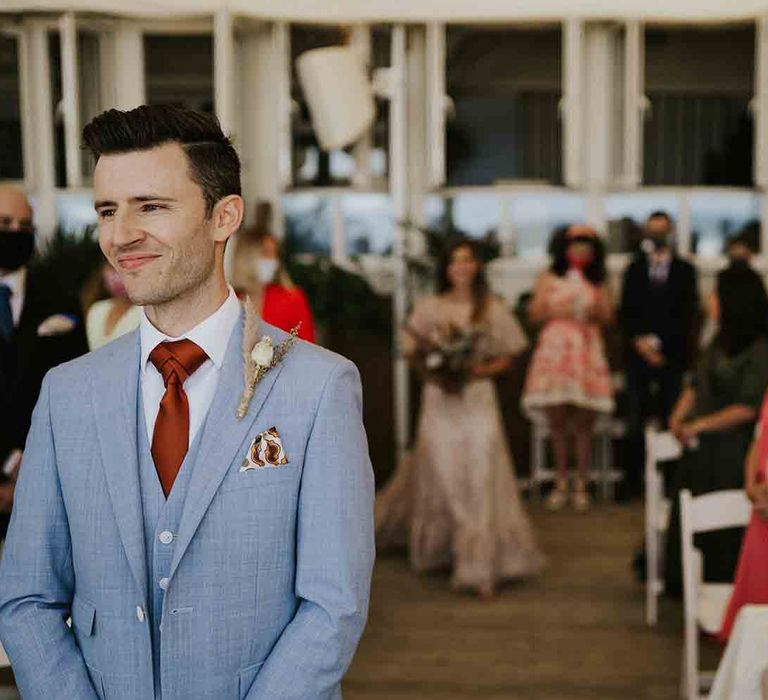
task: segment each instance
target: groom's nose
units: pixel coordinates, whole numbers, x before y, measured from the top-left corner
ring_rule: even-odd
[[[119,208],[114,215],[112,230],[112,243],[115,248],[126,248],[141,242],[146,239],[147,235],[146,231],[139,225],[138,219],[128,207],[121,211]]]

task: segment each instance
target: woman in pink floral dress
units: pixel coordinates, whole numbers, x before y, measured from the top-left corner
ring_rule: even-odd
[[[547,506],[554,510],[562,508],[569,499],[568,473],[570,452],[569,436],[573,437],[577,475],[574,480],[571,498],[574,509],[582,511],[589,508],[588,475],[591,464],[592,434],[596,416],[612,412],[614,406],[610,373],[604,349],[601,328],[613,320],[613,308],[606,280],[604,247],[595,231],[587,226],[572,226],[553,243],[553,265],[538,280],[530,310],[531,320],[543,325],[528,372],[522,401],[524,410],[535,420],[547,419],[549,426],[557,474],[555,489],[548,495]]]

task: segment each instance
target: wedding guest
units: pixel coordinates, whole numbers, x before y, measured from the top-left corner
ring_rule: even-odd
[[[679,491],[687,488],[695,495],[726,489],[744,488],[744,464],[751,442],[761,400],[768,384],[768,298],[762,279],[749,267],[741,265],[727,268],[718,275],[715,292],[709,300],[709,311],[718,329],[713,341],[706,347],[696,365],[690,381],[680,396],[670,417],[669,428],[687,449],[675,474],[671,497],[672,506],[667,543],[665,574],[667,592],[678,594],[681,589],[681,563],[679,529]],[[697,535],[697,545],[704,555],[704,570],[706,581],[732,582],[742,535],[742,528]]]
[[[452,587],[475,591],[483,600],[491,597],[500,581],[533,576],[544,564],[520,499],[500,412],[494,378],[509,368],[514,358],[527,344],[518,324],[501,300],[489,292],[477,244],[462,238],[450,246],[439,267],[437,295],[424,297],[416,305],[401,339],[404,354],[425,379],[414,450],[377,498],[377,538],[382,548],[408,539],[412,567],[419,573],[453,566]],[[470,343],[463,379],[458,364],[451,370],[436,367],[441,351],[447,359],[447,346],[465,348]]]
[[[555,486],[548,496],[546,505],[553,510],[562,509],[570,499],[575,510],[583,511],[589,508],[588,480],[592,459],[592,434],[597,415],[612,413],[614,405],[610,372],[605,353],[601,328],[613,320],[613,308],[606,280],[604,246],[594,230],[585,226],[572,226],[565,233],[555,237],[551,248],[553,259],[550,269],[541,275],[536,285],[529,313],[532,321],[543,326],[529,367],[522,399],[523,409],[535,420],[545,418],[549,427],[557,474]],[[570,437],[575,447],[576,473],[571,490],[569,483]]]
[[[32,207],[23,191],[9,186],[0,186],[0,536],[4,538],[13,501],[16,475],[43,377],[50,368],[87,352],[79,303],[73,291],[53,288],[33,264],[36,239]]]
[[[723,622],[719,637],[721,641],[726,642],[730,636],[738,612],[745,605],[768,605],[768,393],[762,403],[760,421],[746,461],[745,478],[746,492],[754,507],[752,516],[745,532],[737,567],[734,588]]]
[[[257,210],[257,222],[254,228],[242,232],[237,239],[234,257],[232,280],[235,290],[242,296],[248,295],[261,311],[262,318],[267,322],[287,332],[299,324],[299,337],[310,342],[316,341],[313,317],[305,292],[293,283],[281,260],[279,242],[271,232],[271,204],[262,202]]]
[[[668,214],[658,210],[647,219],[641,250],[627,269],[624,275],[619,321],[627,345],[626,380],[629,413],[625,478],[619,488],[622,499],[634,498],[641,493],[645,455],[644,432],[646,422],[651,418],[658,418],[664,426],[682,387],[683,376],[689,366],[698,307],[697,281],[694,266],[677,256],[671,243],[672,221]]]
[[[111,265],[105,263],[99,272],[101,283],[104,290],[109,296],[92,304],[88,310],[86,320],[86,331],[90,350],[95,350],[138,327],[141,316],[141,310],[131,303],[121,279],[119,275]]]
[[[726,244],[726,254],[731,264],[742,262],[750,265],[756,252],[750,239],[744,232],[729,238]]]

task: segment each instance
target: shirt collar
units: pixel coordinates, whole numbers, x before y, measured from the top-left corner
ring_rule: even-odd
[[[13,295],[17,295],[23,292],[25,288],[26,277],[27,273],[26,266],[0,277],[0,283],[7,286],[11,291]]]
[[[229,286],[229,294],[225,302],[211,315],[188,332],[177,338],[173,338],[162,333],[148,319],[144,311],[141,316],[140,327],[141,351],[141,367],[143,371],[147,371],[150,353],[157,345],[166,341],[173,341],[186,338],[194,342],[205,351],[210,359],[218,369],[222,367],[231,333],[240,317],[241,307],[233,289]]]

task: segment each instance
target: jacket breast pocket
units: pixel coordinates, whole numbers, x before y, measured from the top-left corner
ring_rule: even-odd
[[[285,484],[295,481],[298,477],[298,467],[290,464],[285,466],[275,467],[266,467],[241,471],[239,466],[231,469],[221,484],[218,493],[224,493],[246,489],[263,487],[275,484]]]

